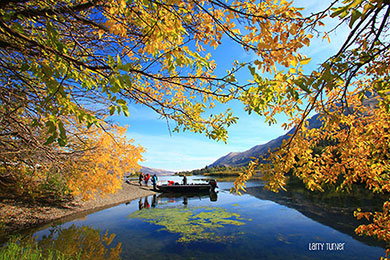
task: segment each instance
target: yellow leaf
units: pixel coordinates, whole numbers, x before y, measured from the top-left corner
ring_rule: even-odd
[[[294,67],[296,67],[298,65],[298,61],[297,61],[296,57],[293,57],[290,62],[292,63],[290,64]]]
[[[304,58],[306,59],[302,59],[300,62],[301,65],[305,65],[309,63],[311,60],[311,58]]]

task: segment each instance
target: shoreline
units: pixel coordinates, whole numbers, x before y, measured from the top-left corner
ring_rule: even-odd
[[[89,214],[103,209],[112,207],[138,198],[156,194],[157,192],[153,191],[151,186],[139,186],[138,182],[131,182],[130,184],[126,183],[122,184],[122,189],[113,194],[111,194],[106,197],[98,197],[92,200],[86,201],[82,201],[78,198],[63,205],[50,206],[46,205],[19,202],[11,199],[0,201],[0,240],[3,240],[7,236],[23,232],[30,229],[46,225],[56,221],[70,219],[79,215]]]

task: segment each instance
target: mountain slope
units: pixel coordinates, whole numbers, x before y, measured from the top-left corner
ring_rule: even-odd
[[[174,172],[166,170],[160,169],[151,168],[143,166],[141,168],[141,172],[146,174],[147,173],[151,174],[151,175],[155,174],[160,176],[167,175],[173,175],[174,173]]]
[[[264,156],[268,153],[269,149],[272,151],[281,146],[283,141],[284,140],[289,138],[294,132],[296,128],[292,128],[288,133],[277,138],[272,140],[265,144],[257,145],[244,152],[232,152],[218,159],[207,167],[224,166],[245,166],[252,160],[251,157],[259,158],[260,156]],[[309,128],[319,128],[321,125],[321,121],[318,119],[319,115],[317,114],[309,119]]]

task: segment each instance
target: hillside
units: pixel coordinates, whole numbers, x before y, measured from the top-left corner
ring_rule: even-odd
[[[207,167],[226,166],[232,166],[236,167],[245,166],[252,160],[251,157],[260,158],[258,157],[267,155],[269,148],[271,151],[281,146],[283,140],[288,139],[290,135],[294,133],[295,127],[286,134],[272,140],[267,143],[255,146],[246,151],[242,152],[232,152],[218,159]],[[309,119],[309,128],[319,128],[321,124],[320,120],[318,119],[319,115],[317,114]]]
[[[140,171],[144,173],[148,173],[152,175],[155,174],[159,176],[169,175],[173,175],[174,173],[174,172],[166,170],[160,169],[151,168],[143,166],[142,167]]]

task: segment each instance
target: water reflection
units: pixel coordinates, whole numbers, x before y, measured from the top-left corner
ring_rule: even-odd
[[[188,205],[188,201],[192,199],[196,199],[203,200],[201,199],[209,198],[211,202],[216,202],[218,199],[218,192],[214,191],[207,191],[203,193],[162,193],[158,195],[157,200],[160,200],[165,198],[169,202],[175,202],[179,199],[183,199],[183,205]]]
[[[8,241],[6,246],[0,248],[2,252],[10,252],[8,253],[2,254],[3,257],[9,255],[5,258],[0,257],[2,259],[36,259],[39,255],[39,259],[113,259],[120,259],[120,255],[122,250],[122,246],[120,242],[114,247],[112,247],[112,243],[115,237],[115,234],[109,234],[107,230],[103,236],[99,230],[89,226],[84,226],[78,227],[72,224],[69,228],[55,227],[51,228],[48,235],[44,235],[38,242],[33,235],[26,236],[22,239],[12,239]],[[19,248],[19,250],[15,250],[14,247]]]
[[[360,224],[368,223],[363,220],[357,220],[353,214],[357,207],[363,207],[368,210],[374,211],[378,210],[383,203],[382,198],[375,197],[371,194],[363,194],[327,192],[312,192],[298,186],[290,185],[287,190],[276,193],[266,190],[262,187],[251,187],[247,188],[247,193],[261,200],[269,200],[296,210],[311,219],[348,235],[369,245],[385,247],[384,243],[369,237],[358,236],[355,232],[355,230]]]
[[[150,203],[149,205],[148,197],[144,197],[143,199],[142,196],[139,200],[138,205],[139,210],[140,210],[144,208],[150,208]]]
[[[155,193],[152,198],[152,208],[155,208],[156,207],[158,203],[157,196]]]
[[[354,259],[358,260],[367,259],[377,259],[384,254],[385,250],[353,239],[352,234],[344,232],[340,227],[351,223],[351,218],[342,218],[328,214],[332,212],[343,215],[346,209],[343,203],[339,205],[335,196],[320,194],[318,199],[312,192],[308,195],[295,191],[288,194],[281,193],[268,195],[263,193],[263,189],[254,184],[248,187],[248,194],[237,196],[228,192],[228,188],[232,187],[232,182],[219,182],[219,194],[158,194],[135,200],[130,203],[90,214],[84,222],[75,223],[93,226],[102,230],[108,229],[117,235],[114,242],[123,240],[122,259],[274,259]],[[310,245],[319,242],[345,242],[345,247],[343,251],[329,250],[310,250]],[[324,199],[329,201],[328,206],[320,198]],[[67,227],[74,223],[66,223]],[[323,222],[320,217],[328,220]],[[73,236],[67,238],[72,241]],[[46,229],[44,233],[49,234]]]
[[[54,250],[73,257],[71,258],[90,259],[119,259],[121,251],[121,243],[119,243],[114,247],[109,248],[115,238],[115,234],[109,234],[107,230],[103,236],[99,230],[89,226],[83,226],[79,227],[72,225],[68,228],[55,227],[51,229],[49,235],[43,237],[38,243],[38,247],[45,251]]]
[[[171,203],[176,203],[180,200],[182,200],[182,203],[186,208],[189,203],[189,200],[196,199],[203,200],[201,199],[210,198],[208,199],[212,202],[216,202],[218,200],[218,196],[217,192],[213,191],[214,192],[207,192],[202,194],[196,193],[162,193],[158,195],[155,194],[151,196],[147,197],[139,198],[138,203],[138,209],[141,210],[145,208],[151,208],[149,207],[156,208],[160,203],[164,204]],[[151,199],[151,203],[149,203],[149,198]],[[129,201],[126,205],[130,205]]]

